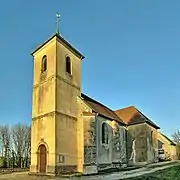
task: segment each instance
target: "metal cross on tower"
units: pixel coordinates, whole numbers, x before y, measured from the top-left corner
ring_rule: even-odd
[[[56,13],[56,33],[59,34],[60,32],[59,33],[60,29],[59,31],[60,27],[59,29],[60,19],[60,14],[58,13]]]

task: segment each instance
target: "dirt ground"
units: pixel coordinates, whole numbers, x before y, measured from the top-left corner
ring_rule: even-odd
[[[20,173],[16,173],[4,174],[0,174],[0,180],[42,180],[40,179],[45,180],[53,180],[58,179],[54,177],[42,176],[32,176],[28,175],[28,172],[22,172]]]

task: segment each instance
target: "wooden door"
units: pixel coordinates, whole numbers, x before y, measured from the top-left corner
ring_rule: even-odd
[[[45,145],[40,145],[38,151],[39,149],[39,163],[38,164],[39,168],[39,172],[42,173],[46,173],[46,160],[47,158],[46,149]]]

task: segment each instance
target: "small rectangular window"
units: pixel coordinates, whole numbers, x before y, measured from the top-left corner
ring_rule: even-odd
[[[65,159],[63,155],[59,155],[58,158],[59,156],[59,163],[64,163],[64,159]]]

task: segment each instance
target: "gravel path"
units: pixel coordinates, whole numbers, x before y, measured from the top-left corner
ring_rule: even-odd
[[[63,178],[59,177],[37,176],[32,176],[28,175],[28,172],[24,172],[5,174],[0,174],[0,180],[69,180],[67,179],[76,180],[117,180],[129,178],[135,177],[147,174],[156,172],[156,171],[165,169],[171,167],[175,166],[180,165],[180,162],[177,162],[173,164],[172,163],[165,162],[167,163],[159,163],[145,167],[133,170],[127,171],[116,172],[109,174],[103,175],[87,176],[79,177]],[[162,165],[159,167],[153,167],[157,165]]]

